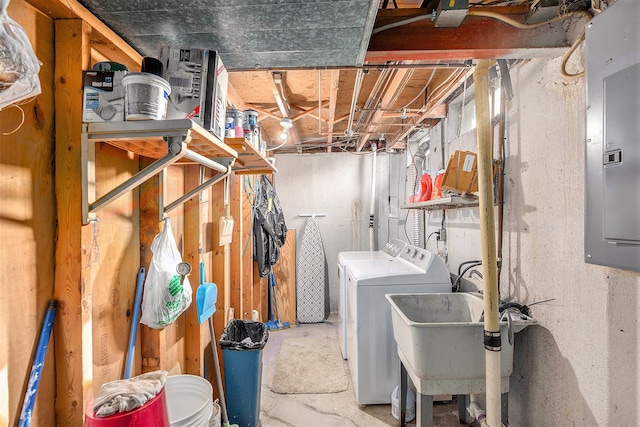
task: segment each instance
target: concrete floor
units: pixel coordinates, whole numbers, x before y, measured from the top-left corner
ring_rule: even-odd
[[[287,329],[271,332],[263,353],[262,392],[260,422],[261,427],[336,427],[349,426],[366,427],[399,426],[399,422],[391,416],[391,405],[368,405],[362,408],[355,402],[355,396],[351,383],[346,391],[332,394],[278,394],[271,391],[271,386],[276,359],[283,341],[287,338],[314,337],[333,337],[337,339],[337,317],[331,315],[328,322],[323,323],[294,325]],[[434,402],[434,425],[441,427],[460,427],[457,415],[457,405],[454,401],[446,404],[439,402]],[[349,373],[348,361],[344,361],[344,370]],[[415,420],[407,425],[415,426]]]

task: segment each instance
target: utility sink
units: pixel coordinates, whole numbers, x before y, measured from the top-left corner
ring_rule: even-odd
[[[448,394],[464,395],[485,393],[485,351],[483,343],[484,328],[481,319],[484,306],[482,295],[478,293],[437,293],[435,294],[387,294],[386,298],[391,304],[393,334],[398,347],[399,358],[419,393],[430,396]],[[513,333],[519,332],[528,326],[537,323],[532,319],[519,313],[511,315],[511,321],[504,320],[500,322],[502,340],[501,363],[501,384],[502,394],[509,391],[509,379],[513,366],[513,337],[509,338],[509,322]]]

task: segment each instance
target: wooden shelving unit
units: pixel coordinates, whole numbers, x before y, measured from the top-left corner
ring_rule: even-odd
[[[238,152],[236,163],[234,167],[234,172],[241,174],[268,174],[277,172],[277,170],[268,159],[263,156],[251,143],[244,138],[225,138],[225,143]]]
[[[433,210],[452,209],[470,207],[477,207],[479,203],[477,198],[454,196],[450,196],[418,203],[401,205],[400,209],[408,209]]]
[[[206,130],[191,120],[184,119],[176,120],[160,120],[109,122],[89,123],[85,125],[88,138],[96,142],[103,142],[145,157],[156,159],[161,158],[167,154],[167,139],[174,138],[181,138],[183,142],[187,144],[188,149],[209,159],[226,157],[237,158],[238,154],[234,149]],[[187,158],[181,158],[176,163],[194,163]]]

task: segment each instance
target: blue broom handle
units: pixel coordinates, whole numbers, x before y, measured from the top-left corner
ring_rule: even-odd
[[[137,337],[137,332],[139,320],[139,316],[141,307],[141,301],[143,289],[143,285],[145,276],[145,268],[141,267],[138,273],[137,278],[136,289],[130,333],[127,356],[125,366],[124,379],[129,379],[131,376],[134,355],[135,353],[135,345]]]
[[[44,318],[37,348],[30,375],[28,386],[25,397],[19,422],[19,427],[29,427],[31,423],[31,418],[34,405],[43,367],[52,329],[58,302],[55,300],[51,300]]]

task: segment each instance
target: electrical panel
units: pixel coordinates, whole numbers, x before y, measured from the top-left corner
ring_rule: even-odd
[[[618,0],[587,24],[585,47],[586,86],[587,90],[585,180],[585,262],[630,270],[640,271],[640,48],[640,2],[633,0]]]

